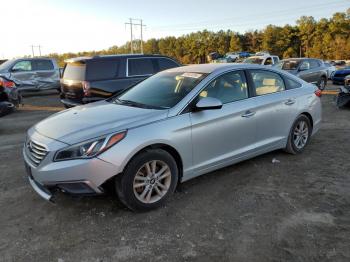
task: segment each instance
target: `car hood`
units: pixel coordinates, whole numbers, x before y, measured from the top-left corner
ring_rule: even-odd
[[[104,101],[76,107],[55,114],[39,123],[33,127],[37,132],[43,135],[70,145],[84,141],[93,138],[146,124],[166,118],[168,114],[168,110],[162,110],[146,109],[110,103],[105,101]]]

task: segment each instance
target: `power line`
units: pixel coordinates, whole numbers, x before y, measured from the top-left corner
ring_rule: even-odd
[[[33,48],[38,48],[39,52],[39,56],[43,55],[41,54],[41,50],[42,46],[40,45],[32,45],[34,44],[30,45],[32,53],[32,57],[35,57],[35,52],[34,51],[35,49]]]
[[[215,20],[208,20],[202,21],[195,23],[177,24],[151,27],[154,29],[160,29],[159,31],[165,30],[169,30],[169,27],[176,27],[177,31],[188,27],[192,28],[197,27],[209,26],[207,25],[213,26],[213,23],[228,22],[232,22],[232,20],[248,20],[252,22],[255,21],[260,21],[259,17],[262,18],[266,17],[271,18],[272,14],[274,19],[281,17],[285,18],[284,14],[289,14],[298,11],[304,11],[309,9],[311,10],[320,9],[331,6],[336,7],[347,7],[348,5],[347,1],[341,1],[344,3],[339,3],[339,1],[331,2],[323,4],[320,4],[316,6],[307,6],[290,9],[287,9],[276,12],[276,11],[265,12],[262,14],[253,15],[255,14],[250,14],[248,18],[245,14],[245,16],[228,18]],[[254,19],[251,18],[254,17]]]
[[[124,24],[126,25],[130,25],[130,45],[131,53],[132,55],[134,51],[133,42],[133,27],[136,26],[140,26],[140,34],[141,42],[140,46],[141,50],[141,53],[143,53],[143,28],[147,26],[143,24],[143,20],[141,19],[129,18],[129,22]],[[134,23],[134,21],[138,21],[140,23]]]

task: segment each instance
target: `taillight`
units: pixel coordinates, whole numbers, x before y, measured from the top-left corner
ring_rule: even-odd
[[[16,86],[14,82],[9,80],[3,79],[5,78],[0,77],[0,86],[3,87],[10,88],[14,88]]]
[[[91,95],[90,90],[90,83],[86,81],[83,81],[82,84],[83,88],[84,96],[89,96]]]
[[[320,89],[316,89],[314,93],[315,93],[316,96],[321,97],[322,95],[322,91]]]

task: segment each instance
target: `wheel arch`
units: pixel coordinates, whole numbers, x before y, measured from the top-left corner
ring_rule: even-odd
[[[299,115],[304,115],[309,119],[311,126],[312,130],[313,129],[314,121],[313,123],[313,118],[311,114],[307,112],[303,112]]]
[[[181,181],[182,180],[183,172],[183,162],[181,157],[178,151],[172,146],[168,144],[162,143],[155,143],[146,146],[140,149],[135,153],[133,155],[128,161],[123,170],[126,168],[126,167],[130,162],[134,158],[139,154],[145,151],[152,149],[161,149],[169,153],[174,159],[177,165],[179,173],[179,180],[177,181]]]

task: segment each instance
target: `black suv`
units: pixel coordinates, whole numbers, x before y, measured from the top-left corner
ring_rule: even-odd
[[[110,56],[80,57],[67,60],[62,74],[61,83],[61,102],[67,107],[72,107],[78,105],[105,99],[130,87],[156,73],[171,68],[181,66],[178,62],[171,58],[159,55],[112,55]]]

